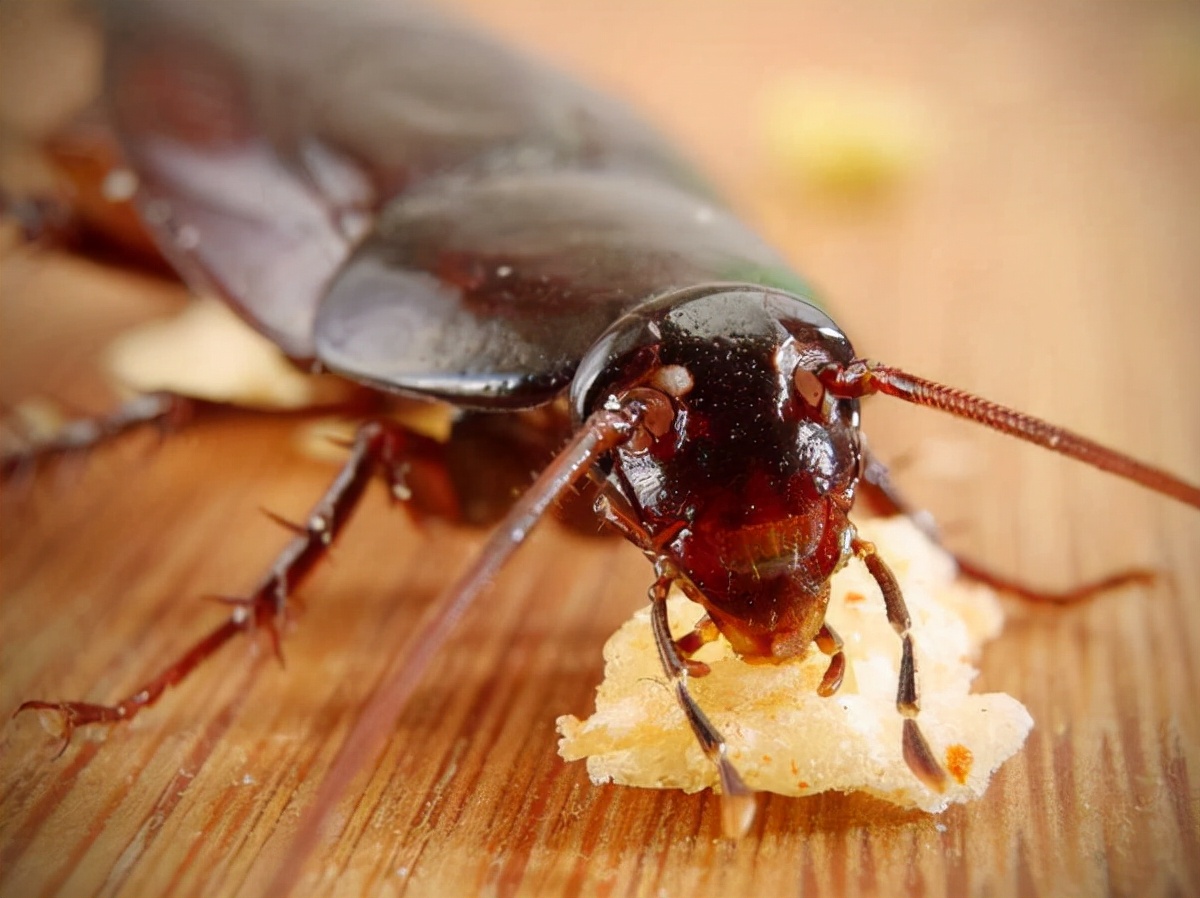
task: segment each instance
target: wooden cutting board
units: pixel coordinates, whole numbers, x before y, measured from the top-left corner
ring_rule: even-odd
[[[589,712],[606,636],[642,602],[652,572],[631,545],[542,528],[460,629],[398,724],[386,752],[343,799],[331,837],[300,872],[296,894],[519,895],[1162,895],[1200,893],[1200,514],[1078,466],[926,412],[874,399],[865,410],[865,428],[902,483],[941,520],[953,545],[1034,582],[1060,587],[1131,564],[1161,569],[1161,581],[1060,611],[1009,601],[1006,632],[986,649],[977,690],[1011,692],[1037,720],[1025,750],[1001,769],[984,799],[934,817],[853,795],[766,799],[751,834],[738,844],[721,841],[715,797],[590,785],[583,767],[556,757],[555,717]],[[463,0],[466,14],[630,100],[686,147],[735,204],[822,288],[860,353],[1017,405],[1200,481],[1200,165],[1200,17],[1181,6],[1013,7],[635,0]],[[286,643],[287,670],[248,640],[230,647],[133,724],[93,737],[81,733],[61,757],[31,718],[0,726],[0,895],[262,895],[336,750],[418,616],[481,543],[481,533],[432,522],[420,528],[372,493],[328,565],[304,589],[305,611]],[[103,451],[0,498],[0,710],[33,696],[110,700],[127,692],[222,614],[200,597],[249,589],[285,538],[257,509],[301,516],[335,470],[294,451],[295,421],[241,418]],[[0,264],[0,399],[8,406],[35,395],[98,411],[114,399],[97,370],[105,342],[131,324],[168,314],[183,302],[182,288],[154,276],[9,241]],[[793,184],[768,162],[762,99],[791,78],[836,98],[866,91],[913,110],[920,147],[890,189],[857,196]],[[51,77],[6,53],[3,111],[38,106]]]

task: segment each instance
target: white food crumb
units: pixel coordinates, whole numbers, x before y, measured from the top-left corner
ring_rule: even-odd
[[[122,388],[141,393],[168,391],[188,397],[261,409],[294,409],[332,401],[349,388],[337,378],[308,375],[293,366],[273,343],[240,320],[222,301],[203,297],[192,302],[174,318],[152,322],[123,333],[108,348],[105,359],[109,376]]]
[[[923,785],[908,768],[901,755],[901,717],[895,707],[900,643],[886,619],[880,592],[863,566],[855,560],[834,577],[827,620],[844,639],[848,665],[844,682],[835,697],[823,698],[815,692],[829,660],[814,649],[799,659],[779,664],[747,664],[736,657],[723,639],[704,648],[696,657],[712,666],[710,675],[690,678],[691,694],[727,740],[730,757],[751,789],[801,796],[829,790],[866,792],[899,805],[935,812],[982,795],[993,772],[1021,747],[1033,723],[1022,704],[1006,694],[970,694],[970,684],[978,672],[971,662],[984,642],[1000,633],[1002,614],[996,596],[986,587],[957,580],[953,560],[903,518],[864,521],[859,527],[861,536],[875,544],[898,578],[913,620],[921,699],[919,723],[933,751],[950,773],[948,789],[940,794]],[[558,719],[560,754],[569,761],[585,758],[592,781],[693,791],[716,786],[716,769],[703,755],[669,689],[654,646],[647,607],[622,626],[605,647],[605,678],[598,691],[596,713],[584,721],[568,715]],[[673,634],[685,634],[702,613],[700,607],[675,594],[668,600]]]

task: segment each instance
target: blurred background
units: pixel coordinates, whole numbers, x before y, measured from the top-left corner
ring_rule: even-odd
[[[866,4],[733,0],[455,0],[456,13],[628,101],[674,140],[742,213],[816,285],[860,353],[1012,404],[1200,481],[1200,293],[1200,12],[1195,4]],[[363,801],[346,805],[344,831],[306,875],[311,890],[438,892],[682,894],[1185,894],[1200,888],[1200,525],[1194,510],[932,413],[873,399],[864,410],[866,433],[903,485],[941,521],[951,544],[1036,583],[1059,587],[1135,564],[1165,572],[1158,584],[1059,612],[1011,602],[1009,630],[988,650],[979,689],[1009,691],[1027,704],[1038,724],[1025,751],[1002,770],[983,801],[932,819],[846,796],[769,800],[749,840],[719,844],[713,798],[590,786],[580,765],[564,766],[554,754],[553,717],[589,710],[604,638],[640,601],[651,573],[633,549],[545,531],[507,574],[400,727],[411,736],[381,761]],[[135,726],[50,762],[33,728],[4,727],[0,882],[5,892],[252,891],[265,883],[296,812],[416,611],[479,541],[471,532],[414,527],[372,500],[333,566],[313,583],[307,617],[290,640],[287,676],[261,663],[216,685],[201,674]],[[191,597],[251,582],[280,543],[255,508],[302,513],[331,472],[290,450],[290,425],[267,422],[173,438],[147,465],[135,452],[91,461],[70,487],[6,502],[0,523],[3,702],[48,692],[115,696],[214,613]],[[96,368],[105,342],[129,324],[170,313],[184,298],[164,278],[26,245],[10,233],[0,264],[0,402],[45,395],[94,411],[113,399]],[[91,39],[45,3],[0,2],[0,182],[9,193],[48,184],[35,145],[87,96],[99,59]],[[272,789],[234,789],[235,773]],[[165,613],[179,632],[157,636]]]

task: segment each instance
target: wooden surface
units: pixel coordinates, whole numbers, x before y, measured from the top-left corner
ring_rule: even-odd
[[[765,800],[751,835],[737,845],[721,841],[715,798],[597,786],[556,756],[555,716],[589,711],[604,639],[642,600],[651,571],[632,546],[541,529],[446,650],[378,763],[343,800],[334,837],[301,873],[297,894],[517,895],[1175,895],[1200,893],[1200,514],[1070,463],[924,412],[871,401],[865,427],[883,457],[904,462],[898,478],[943,521],[955,545],[1034,581],[1059,586],[1130,564],[1163,569],[1161,582],[1062,611],[1011,604],[1007,630],[986,652],[978,689],[1009,691],[1027,704],[1037,723],[1025,750],[1002,769],[982,801],[932,818],[852,795]],[[1009,402],[1200,480],[1200,165],[1200,19],[1182,7],[1089,6],[1054,14],[1030,8],[702,2],[472,2],[470,14],[632,100],[685,146],[740,208],[824,290],[861,353]],[[305,589],[306,613],[287,642],[287,671],[245,643],[234,645],[132,725],[76,742],[60,757],[31,717],[0,726],[0,895],[261,895],[314,788],[390,657],[404,651],[410,625],[481,541],[480,534],[434,523],[420,530],[373,493],[329,565]],[[220,616],[201,596],[249,588],[285,538],[257,510],[302,515],[332,471],[291,451],[292,423],[258,420],[199,427],[154,450],[135,442],[50,474],[29,494],[6,493],[0,511],[0,709],[30,697],[117,698]],[[40,394],[97,410],[112,400],[95,368],[101,346],[124,326],[175,309],[182,291],[161,280],[54,253],[8,249],[0,267],[0,399],[7,403]],[[782,78],[820,72],[905,94],[923,110],[929,154],[891,196],[852,203],[783,189],[763,158],[758,96]]]

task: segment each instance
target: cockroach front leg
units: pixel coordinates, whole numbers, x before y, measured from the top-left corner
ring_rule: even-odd
[[[846,661],[843,649],[843,640],[827,622],[822,625],[815,638],[815,643],[821,652],[830,658],[830,663],[817,689],[817,693],[823,697],[829,697],[836,693],[843,681],[846,668]]]
[[[699,707],[688,689],[689,668],[670,632],[667,611],[667,598],[671,586],[678,578],[660,563],[656,565],[658,576],[649,591],[652,608],[652,625],[656,646],[664,669],[670,681],[676,698],[705,755],[716,766],[721,786],[722,826],[724,834],[731,839],[744,835],[753,820],[755,810],[754,793],[746,785],[728,757],[727,745],[724,738]]]
[[[277,655],[282,659],[280,644],[281,628],[287,616],[289,598],[329,550],[357,506],[371,478],[378,473],[386,477],[394,497],[405,494],[404,476],[412,453],[425,450],[424,439],[393,423],[376,421],[361,425],[351,446],[351,456],[303,523],[287,525],[295,533],[249,597],[221,599],[233,607],[227,619],[195,644],[169,666],[126,698],[111,706],[69,701],[26,701],[14,712],[35,711],[56,713],[60,721],[64,751],[75,728],[92,724],[112,724],[132,719],[237,634],[262,628],[267,631]]]
[[[709,666],[691,659],[691,655],[720,635],[714,622],[705,615],[693,629],[678,641],[671,635],[667,613],[667,599],[672,585],[678,583],[694,601],[698,598],[694,585],[670,566],[660,554],[661,545],[666,539],[652,537],[618,493],[606,490],[596,499],[596,511],[646,553],[655,565],[656,579],[648,592],[652,608],[651,622],[658,654],[675,696],[706,757],[716,766],[721,786],[722,830],[728,838],[739,838],[748,830],[755,813],[754,792],[747,787],[727,755],[727,745],[724,738],[699,707],[688,690],[688,678],[709,674]]]
[[[694,655],[706,645],[715,641],[720,637],[720,631],[716,624],[706,613],[696,623],[691,631],[680,637],[673,640],[676,648],[691,677],[707,676],[710,672],[709,664],[694,660]]]
[[[946,773],[932,752],[916,721],[920,708],[916,666],[911,633],[911,619],[898,583],[890,569],[879,556],[873,544],[860,539],[854,539],[853,551],[864,563],[883,594],[888,621],[903,643],[896,706],[903,719],[902,749],[905,761],[916,776],[937,793],[945,790],[947,779]]]

